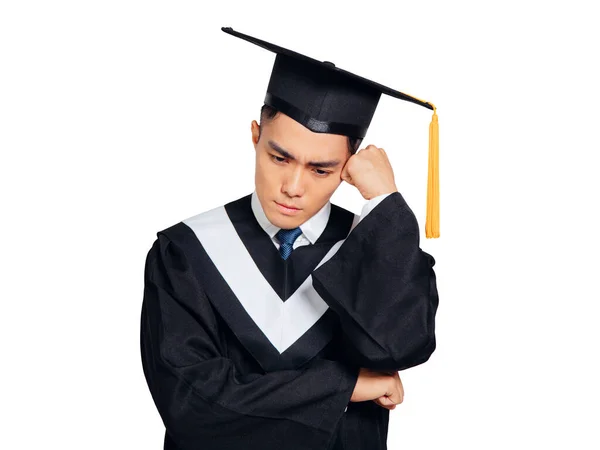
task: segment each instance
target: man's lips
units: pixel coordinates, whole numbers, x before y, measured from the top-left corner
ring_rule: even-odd
[[[289,205],[277,202],[276,203],[287,208],[292,209],[298,210],[301,209],[294,206]]]

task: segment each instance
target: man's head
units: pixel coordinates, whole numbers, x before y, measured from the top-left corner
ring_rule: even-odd
[[[340,175],[347,160],[357,151],[362,139],[355,139],[340,135],[314,132],[282,113],[265,104],[261,109],[260,124],[255,121],[251,122],[252,140],[256,154],[255,177],[256,192],[266,215],[270,222],[281,228],[288,229],[299,226],[319,211],[328,201],[342,181]],[[291,212],[282,208],[280,204],[292,206],[298,209]]]

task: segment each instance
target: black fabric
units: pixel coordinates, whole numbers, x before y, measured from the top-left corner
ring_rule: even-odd
[[[241,343],[265,371],[283,370],[298,367],[312,358],[330,342],[334,331],[335,313],[330,309],[302,336],[290,347],[280,354],[248,314],[207,254],[204,248],[187,225],[180,223],[158,233],[159,241],[162,236],[173,252],[178,252],[180,256],[174,255],[181,268],[185,268],[186,277],[193,281],[193,285],[187,287],[192,293],[201,292],[205,293],[215,308]],[[291,290],[287,281],[293,279],[284,277],[279,282],[288,285],[287,291]],[[275,247],[269,240],[269,246]],[[176,288],[181,291],[183,285]],[[278,258],[283,261],[278,254]]]
[[[321,61],[236,31],[229,27],[222,27],[224,32],[252,43],[277,54],[275,59],[265,98],[265,103],[284,113],[314,132],[338,134],[355,138],[364,138],[373,116],[382,93],[426,107],[433,110],[433,105],[336,67],[329,61]]]
[[[420,249],[418,224],[414,214],[399,192],[394,192],[387,197],[362,221],[358,224],[332,259],[312,273],[313,285],[322,298],[340,318],[344,332],[344,358],[358,365],[386,371],[399,371],[426,362],[436,348],[435,329],[435,317],[439,303],[433,257]]]
[[[231,317],[236,298],[227,293],[227,287],[202,254],[202,246],[185,224],[180,223],[159,232],[146,258],[144,295],[141,313],[140,343],[143,369],[154,402],[165,426],[164,450],[223,450],[227,449],[294,450],[338,449],[351,450],[385,450],[390,412],[372,401],[349,403],[361,367],[401,370],[425,362],[435,349],[434,320],[438,300],[433,269],[434,259],[419,249],[416,220],[398,192],[379,203],[351,232],[333,257],[313,273],[313,285],[330,307],[327,311],[329,339],[315,355],[284,369],[264,369],[262,360],[240,338],[240,327],[248,326],[251,317],[240,321]],[[276,246],[269,240],[264,242],[264,251]]]

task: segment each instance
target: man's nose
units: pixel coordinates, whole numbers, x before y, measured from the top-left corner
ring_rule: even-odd
[[[304,191],[304,182],[305,182],[303,169],[301,167],[297,167],[288,173],[283,185],[283,190],[290,196],[299,196],[303,195]]]

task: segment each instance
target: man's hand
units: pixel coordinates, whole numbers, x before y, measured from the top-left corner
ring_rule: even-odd
[[[395,409],[396,403],[387,396],[384,395],[372,401],[389,410]],[[403,385],[398,372],[393,372],[392,376],[395,380],[396,384],[395,385],[399,392],[399,400],[398,404],[403,402],[404,392]]]
[[[348,159],[341,173],[341,179],[356,187],[364,198],[368,200],[376,196],[397,191],[392,167],[383,148],[379,148],[373,145],[370,145],[365,148],[360,150]]]
[[[403,386],[399,376],[398,372],[388,373],[379,372],[364,368],[360,368],[358,379],[350,401],[353,402],[372,400],[379,405],[388,409],[395,409],[396,405],[402,403],[404,395]]]

